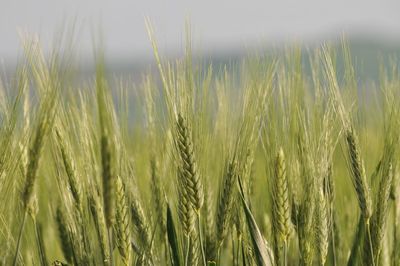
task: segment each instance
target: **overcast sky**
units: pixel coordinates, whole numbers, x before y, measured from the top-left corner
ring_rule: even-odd
[[[48,44],[55,32],[65,25],[76,19],[78,28],[79,51],[84,55],[91,54],[93,33],[98,29],[102,29],[107,55],[114,57],[146,57],[152,54],[145,26],[145,17],[149,18],[154,26],[159,46],[168,52],[180,50],[183,45],[185,22],[187,18],[191,21],[193,39],[195,44],[206,50],[218,51],[290,40],[302,41],[325,37],[331,33],[346,32],[350,34],[360,32],[381,38],[396,41],[400,41],[400,0],[374,1],[362,0],[358,1],[342,0],[331,1],[317,0],[269,1],[201,0],[197,1],[181,0],[109,0],[0,0],[0,59],[14,59],[21,52],[18,31],[25,31],[39,34],[43,43]]]

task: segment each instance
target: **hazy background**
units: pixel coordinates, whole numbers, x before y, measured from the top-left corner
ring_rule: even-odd
[[[184,35],[185,21],[190,20],[192,30],[193,42],[198,51],[218,61],[238,57],[252,49],[265,49],[297,42],[306,46],[336,40],[344,33],[350,42],[355,56],[364,57],[369,63],[378,53],[397,54],[400,50],[400,1],[391,0],[383,1],[325,1],[321,0],[291,1],[265,1],[205,0],[199,1],[157,0],[120,0],[116,1],[94,0],[0,0],[0,58],[3,69],[12,66],[21,53],[19,32],[37,33],[46,49],[50,48],[55,33],[75,21],[77,41],[77,50],[84,64],[92,60],[93,35],[98,38],[100,28],[102,33],[108,62],[113,66],[116,72],[130,72],[129,68],[140,69],[152,61],[152,52],[145,25],[145,17],[149,18],[154,26],[158,43],[164,55],[175,56],[184,47]]]

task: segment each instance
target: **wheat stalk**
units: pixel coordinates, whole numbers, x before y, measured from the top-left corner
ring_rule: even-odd
[[[359,204],[361,210],[365,220],[368,221],[372,214],[372,205],[370,192],[366,178],[364,166],[363,162],[361,158],[359,146],[358,145],[356,136],[353,129],[351,129],[346,131],[346,140],[350,162],[351,171],[353,183],[355,188]]]
[[[328,252],[329,242],[329,226],[328,205],[327,200],[321,188],[317,196],[316,213],[315,211],[316,222],[316,244],[318,252],[318,261],[319,265],[325,265]]]
[[[104,214],[102,206],[99,201],[99,200],[94,197],[90,197],[89,200],[89,205],[91,213],[92,214],[99,243],[101,253],[102,257],[102,261],[105,265],[109,265],[110,263],[110,251],[108,247],[107,246],[107,228],[104,216],[103,214]]]
[[[56,219],[58,227],[59,238],[60,238],[62,250],[65,258],[67,262],[71,264],[74,260],[74,253],[70,237],[70,233],[68,227],[67,217],[64,214],[60,208],[58,208],[56,212]]]
[[[237,179],[237,173],[238,169],[237,168],[238,166],[234,158],[229,164],[224,175],[222,186],[220,188],[217,207],[216,220],[217,247],[218,245],[219,249],[221,245],[226,236],[228,228],[230,224],[231,220],[232,209],[234,197],[234,185]]]
[[[116,223],[117,241],[118,249],[120,253],[123,258],[123,262],[126,266],[130,265],[130,248],[131,244],[130,233],[130,222],[128,201],[126,196],[125,187],[121,178],[117,176],[116,194],[116,198],[117,202],[116,207]]]
[[[275,250],[275,258],[278,265],[286,265],[286,254],[290,231],[290,211],[288,189],[288,182],[286,174],[286,167],[284,153],[282,148],[280,148],[276,157],[274,168],[275,173],[273,178],[272,195],[272,213]],[[283,251],[283,254],[280,252]]]
[[[184,180],[183,182],[189,198],[191,204],[196,212],[199,212],[204,202],[204,197],[203,188],[198,171],[197,166],[196,160],[194,155],[193,144],[188,126],[183,116],[179,114],[177,119],[176,128],[176,137],[177,135],[176,143],[179,153],[181,161],[180,163],[181,167],[182,174],[180,175]]]
[[[62,159],[64,166],[68,179],[68,184],[78,210],[81,212],[81,191],[80,186],[78,182],[78,177],[74,162],[72,158],[71,151],[68,149],[63,137],[61,134],[60,130],[56,128],[55,131],[57,137],[57,141],[61,153]]]

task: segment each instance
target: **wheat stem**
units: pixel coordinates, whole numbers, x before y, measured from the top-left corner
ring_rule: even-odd
[[[25,211],[24,214],[22,222],[20,227],[18,236],[16,249],[13,262],[13,266],[15,266],[17,265],[17,261],[20,248],[21,242],[22,237],[26,221],[26,220],[28,213],[29,212]]]
[[[113,240],[112,236],[113,236],[112,232],[113,228],[111,227],[110,226],[107,230],[108,234],[109,251],[109,263],[110,261],[109,265],[112,266],[114,265],[113,254]]]
[[[198,223],[199,239],[201,252],[203,265],[205,266],[207,265],[206,262],[206,257],[204,252],[203,241],[202,235],[201,220],[201,215],[199,211],[197,217]]]

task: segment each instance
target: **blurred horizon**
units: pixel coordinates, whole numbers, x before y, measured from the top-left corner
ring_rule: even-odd
[[[185,45],[185,28],[188,21],[190,25],[191,39],[195,54],[218,61],[234,60],[254,51],[267,51],[298,44],[304,47],[312,47],[327,42],[338,43],[343,35],[355,51],[355,57],[359,52],[368,58],[380,54],[400,54],[400,17],[397,12],[400,8],[400,2],[391,0],[381,1],[320,1],[316,0],[296,1],[220,1],[216,2],[209,0],[199,2],[179,0],[165,1],[138,1],[120,0],[116,1],[42,0],[32,2],[19,0],[4,0],[0,12],[0,34],[2,41],[0,48],[0,63],[1,69],[13,68],[22,54],[21,33],[38,36],[45,52],[51,51],[50,46],[60,44],[54,40],[55,36],[74,27],[75,50],[83,66],[92,65],[94,40],[100,40],[103,44],[107,61],[116,72],[125,71],[126,67],[135,67],[142,69],[153,62],[152,48],[146,30],[145,21],[147,17],[154,28],[156,40],[162,55],[171,59],[183,53]]]

